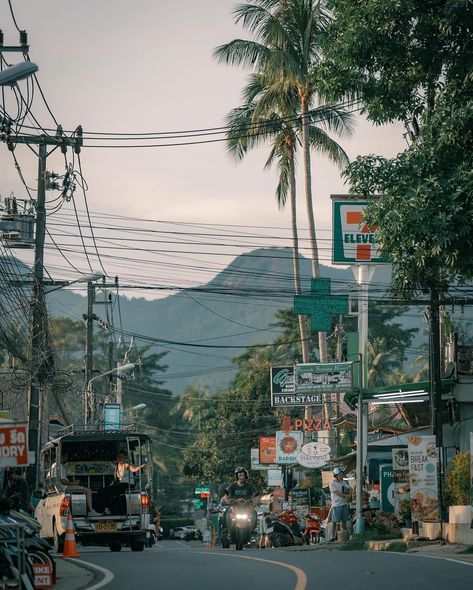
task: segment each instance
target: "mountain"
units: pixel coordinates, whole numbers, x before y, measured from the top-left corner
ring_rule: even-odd
[[[240,255],[210,282],[196,289],[181,292],[158,300],[120,297],[120,307],[123,330],[127,332],[160,340],[154,347],[155,351],[169,351],[164,361],[169,367],[164,376],[168,388],[178,395],[189,385],[206,384],[213,390],[227,386],[236,372],[230,361],[249,345],[273,342],[279,333],[270,328],[277,310],[292,306],[293,290],[292,256],[290,248],[263,248]],[[51,315],[60,316],[81,317],[86,308],[85,298],[71,292],[57,291],[49,297],[48,304]],[[347,290],[347,283],[355,283],[350,269],[321,266],[321,276],[332,278],[332,290]],[[301,273],[304,291],[310,289],[310,260],[301,257]],[[375,278],[377,283],[388,285],[389,271],[382,269]],[[96,314],[105,319],[104,305],[93,308]],[[137,337],[138,345],[144,343]],[[201,346],[188,346],[195,343]]]
[[[115,329],[124,329],[126,342],[130,340],[130,333],[157,340],[152,351],[169,351],[164,360],[169,368],[164,375],[166,386],[178,395],[189,385],[206,384],[213,390],[226,386],[235,374],[231,359],[244,351],[249,344],[272,343],[279,333],[270,326],[278,309],[292,307],[293,289],[292,253],[290,248],[262,248],[240,255],[208,283],[196,289],[188,290],[157,300],[121,297],[119,303],[121,326],[118,315],[118,302],[113,303]],[[58,290],[46,296],[50,316],[81,319],[87,308],[86,298],[70,291]],[[332,291],[347,291],[347,283],[354,284],[352,269],[321,266],[321,276],[332,279]],[[311,263],[302,256],[300,260],[303,291],[310,291]],[[379,266],[372,283],[385,289],[390,277],[389,268]],[[94,313],[106,321],[106,306],[95,304]],[[146,342],[137,336],[137,345]]]

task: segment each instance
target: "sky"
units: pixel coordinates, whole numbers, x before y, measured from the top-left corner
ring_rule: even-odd
[[[128,0],[10,0],[18,27],[27,31],[31,60],[39,65],[38,79],[52,113],[65,130],[73,130],[81,123],[85,132],[144,133],[221,127],[229,110],[240,104],[242,87],[249,72],[217,63],[211,55],[215,47],[237,37],[249,36],[233,23],[234,0],[139,0],[133,3]],[[166,285],[190,286],[206,281],[239,254],[257,245],[290,245],[276,237],[289,238],[289,211],[277,209],[275,197],[276,172],[263,170],[269,148],[260,148],[238,164],[226,151],[224,142],[186,146],[125,149],[94,146],[113,142],[86,140],[80,156],[83,176],[87,184],[87,198],[107,274],[124,276],[127,283],[144,281],[144,276]],[[152,255],[143,267],[143,255],[122,239],[120,253],[129,250],[129,260],[114,258],[116,242],[104,242],[112,230],[100,228],[102,220],[118,215],[114,237],[135,226],[140,236],[152,228],[171,230],[180,227],[182,234],[203,228],[239,226],[238,233],[251,231],[259,240],[234,240],[233,248],[204,247],[202,236],[193,239],[181,234],[182,243],[168,248],[183,251],[180,259],[192,257],[192,270],[169,270],[169,263],[177,258],[170,252]],[[84,223],[90,265],[81,250],[79,232],[74,220],[73,204],[69,201],[56,214],[51,207],[47,225],[58,244],[75,244],[61,254],[51,245],[46,252],[46,266],[55,278],[76,278],[78,271],[101,270]],[[401,125],[374,127],[358,115],[354,137],[339,141],[352,159],[360,154],[375,153],[392,156],[406,147]],[[330,194],[348,192],[338,171],[325,157],[313,156],[313,186],[317,228],[320,236],[330,236],[331,222]],[[25,191],[6,144],[0,144],[0,196],[25,197]],[[33,189],[37,181],[37,159],[29,148],[19,144],[14,152],[26,183]],[[10,13],[8,0],[0,0],[0,24],[6,45],[18,45],[18,34]],[[36,90],[31,110],[44,128],[56,127]],[[299,181],[298,220],[302,233],[307,226],[302,185]],[[57,152],[48,157],[48,170],[64,173],[64,157]],[[75,200],[79,212],[85,209],[82,192],[76,189]],[[11,65],[21,60],[21,54],[4,54]],[[32,261],[32,251],[17,252],[24,262]],[[330,263],[329,248],[321,248],[323,264]],[[5,90],[7,104],[14,105],[10,89]],[[26,82],[20,82],[21,91],[26,91]],[[149,298],[163,293],[146,292]],[[24,124],[31,125],[32,119],[27,117]],[[48,200],[58,197],[48,192]],[[167,266],[159,266],[166,256]],[[144,295],[136,290],[128,295]]]

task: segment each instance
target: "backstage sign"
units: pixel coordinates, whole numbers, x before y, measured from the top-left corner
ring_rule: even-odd
[[[27,424],[11,424],[7,426],[0,427],[0,466],[24,466],[28,465],[28,446],[27,441],[28,437]]]
[[[271,379],[271,404],[273,407],[296,406],[318,405],[322,404],[322,398],[321,394],[315,393],[296,393],[294,386],[294,366],[287,366],[285,367],[271,367],[270,373]]]

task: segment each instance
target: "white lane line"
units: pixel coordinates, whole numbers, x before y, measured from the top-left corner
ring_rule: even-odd
[[[425,555],[414,553],[408,554],[410,553],[400,553],[392,552],[390,553],[395,553],[401,555],[405,555],[413,557],[421,557],[431,559],[441,560],[448,561],[454,563],[470,566],[473,566],[473,562],[468,561],[464,561],[456,558],[439,556]]]
[[[94,585],[87,588],[87,590],[97,590],[101,588],[107,584],[111,583],[114,578],[114,574],[109,570],[95,564],[81,560],[73,559],[66,559],[79,567],[81,566],[77,564],[83,564],[88,567],[82,569],[94,569],[99,571],[104,574],[104,578],[101,581]]]
[[[278,561],[261,558],[253,557],[248,556],[239,554],[228,554],[207,552],[195,551],[197,553],[204,555],[210,555],[224,557],[232,557],[251,560],[275,565],[286,568],[292,571],[296,576],[296,584],[293,590],[305,590],[307,585],[307,577],[304,571],[297,567],[287,563]]]

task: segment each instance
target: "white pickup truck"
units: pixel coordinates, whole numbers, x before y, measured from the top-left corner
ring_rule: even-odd
[[[145,548],[146,534],[149,525],[152,476],[151,444],[148,436],[127,430],[107,431],[74,431],[71,427],[69,432],[47,443],[41,451],[40,466],[44,493],[35,511],[35,516],[42,527],[39,536],[52,540],[56,551],[62,552],[66,527],[67,516],[70,510],[73,518],[76,540],[83,545],[108,545],[111,551],[120,551],[123,545],[129,545],[132,551],[141,551]],[[114,497],[111,503],[111,514],[89,515],[85,487],[91,490],[94,504],[100,489],[110,485],[114,474],[114,461],[119,451],[124,451],[128,462],[135,465],[147,464],[144,468],[133,474],[135,482],[126,492]],[[60,482],[60,469],[52,468],[54,463],[60,466],[61,454],[69,455],[65,467],[68,481],[80,482],[73,485]]]

